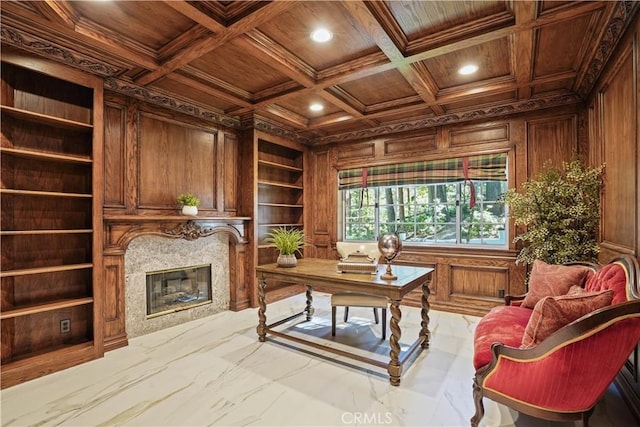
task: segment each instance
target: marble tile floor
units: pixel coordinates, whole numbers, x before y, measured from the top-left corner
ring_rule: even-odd
[[[471,394],[472,376],[472,334],[479,318],[431,310],[430,316],[431,348],[419,354],[405,372],[400,387],[390,386],[385,370],[371,366],[363,369],[348,359],[337,362],[329,360],[326,353],[294,350],[289,342],[275,339],[259,344],[256,333],[257,311],[225,312],[132,339],[127,347],[109,352],[103,358],[0,391],[1,426],[364,426],[467,426],[474,410]],[[388,342],[380,343],[380,325],[374,325],[372,309],[351,308],[348,325],[342,322],[340,309],[337,337],[331,338],[329,297],[325,294],[314,294],[315,316],[311,322],[282,325],[294,334],[313,335],[338,346],[354,346],[372,349],[384,358],[388,353]],[[595,410],[589,422],[592,427],[637,425],[613,385]],[[525,416],[485,399],[486,412],[482,426],[570,426],[574,423],[552,423]],[[304,294],[267,306],[268,323],[304,308]],[[403,345],[412,342],[418,332],[420,318],[419,309],[402,307]]]

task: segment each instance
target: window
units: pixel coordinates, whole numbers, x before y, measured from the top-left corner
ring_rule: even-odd
[[[499,196],[507,190],[506,171],[506,154],[487,156],[479,156],[465,160],[455,159],[442,161],[417,163],[361,169],[346,171],[340,171],[342,206],[343,240],[376,240],[381,234],[397,231],[403,241],[419,244],[486,246],[506,246],[505,230],[506,218],[505,206],[499,200]],[[480,169],[471,165],[491,165],[491,169],[497,169],[498,173],[479,173]],[[465,179],[465,175],[480,177],[484,176],[492,179]],[[383,182],[387,184],[393,183],[402,185],[376,185]]]

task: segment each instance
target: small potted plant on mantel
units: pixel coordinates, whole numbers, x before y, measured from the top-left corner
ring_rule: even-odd
[[[182,213],[185,215],[196,216],[198,213],[198,207],[200,203],[199,199],[191,193],[186,193],[178,195],[177,201],[182,207]]]
[[[268,237],[265,239],[266,243],[273,244],[280,252],[276,263],[281,267],[295,267],[297,264],[296,252],[300,253],[300,249],[306,244],[304,232],[301,229],[295,228],[278,227],[280,228],[273,229],[267,233]]]

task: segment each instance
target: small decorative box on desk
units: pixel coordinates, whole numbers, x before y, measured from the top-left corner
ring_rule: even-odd
[[[378,260],[370,257],[367,254],[357,251],[354,253],[350,253],[347,257],[340,260],[338,264],[338,272],[343,273],[353,273],[376,274],[378,266]]]

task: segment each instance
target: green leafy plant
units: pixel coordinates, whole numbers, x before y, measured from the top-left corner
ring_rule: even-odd
[[[547,161],[542,171],[536,178],[523,184],[521,193],[512,188],[502,195],[502,199],[509,207],[509,216],[513,218],[515,225],[526,227],[526,231],[516,236],[513,243],[521,242],[525,244],[517,256],[517,261],[532,265],[536,258],[551,264],[558,264],[573,261],[596,261],[600,249],[597,240],[600,217],[600,194],[604,165],[594,168],[585,168],[577,159],[569,163],[564,162],[561,169],[553,167]]]
[[[268,243],[275,245],[282,255],[291,255],[296,252],[300,253],[301,248],[306,245],[306,239],[304,233],[301,229],[280,227],[279,228],[273,229],[267,233],[268,237],[264,240]]]
[[[200,201],[196,196],[191,193],[187,193],[185,194],[181,194],[177,197],[177,201],[180,205],[187,206],[194,206],[198,207],[200,203]]]

